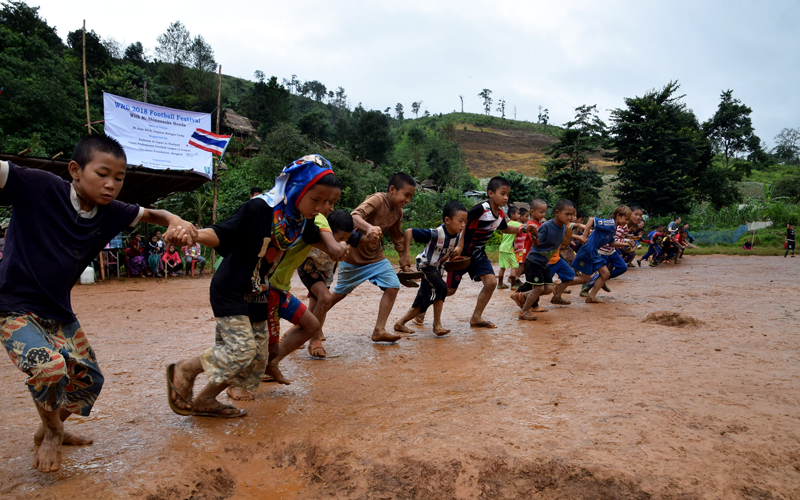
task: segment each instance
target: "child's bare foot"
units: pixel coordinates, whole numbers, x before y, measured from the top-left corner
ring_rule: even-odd
[[[434,325],[433,330],[434,333],[438,336],[442,336],[447,334],[452,330],[448,329],[445,329],[441,324],[439,325]]]
[[[394,331],[400,332],[403,333],[413,333],[413,331],[407,327],[399,322],[397,322],[394,326]]]
[[[327,354],[323,346],[321,340],[313,340],[309,342],[308,353],[312,356],[321,358],[325,358]]]
[[[174,365],[174,375],[172,378],[172,384],[173,388],[168,395],[174,405],[180,409],[190,411],[192,408],[193,386],[195,377],[189,375],[185,369],[187,361],[183,360]],[[173,390],[177,393],[173,398]]]
[[[61,446],[64,435],[63,428],[57,429],[47,427],[43,429],[42,438],[40,444],[35,447],[35,454],[32,468],[39,470],[41,472],[54,472],[60,470],[61,454]]]
[[[237,400],[242,400],[246,401],[255,400],[255,395],[249,391],[239,387],[229,386],[226,390],[227,395],[232,399]]]
[[[89,438],[86,438],[70,432],[63,431],[62,445],[74,445],[76,446],[89,445],[93,443],[93,439]],[[36,432],[33,439],[36,446],[40,446],[43,443],[44,429],[42,424]]]
[[[572,302],[568,300],[561,297],[556,297],[554,296],[551,300],[552,305],[553,304],[560,305],[568,305]]]
[[[533,307],[532,306],[530,310],[534,312],[539,313],[548,312],[548,309],[545,308],[538,305],[537,305]]]
[[[290,385],[290,381],[285,378],[280,370],[277,365],[267,365],[264,374],[266,376],[271,376],[274,380],[280,384],[286,385]]]
[[[377,329],[373,331],[372,338],[372,342],[395,342],[401,339],[401,336],[395,335],[390,333],[383,329]]]
[[[585,301],[588,304],[593,303],[602,304],[600,303],[605,303],[605,301],[596,297],[594,297],[588,296]]]

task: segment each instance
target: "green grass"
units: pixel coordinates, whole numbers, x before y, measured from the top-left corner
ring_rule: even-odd
[[[785,251],[783,247],[767,246],[760,246],[756,245],[752,250],[746,250],[739,246],[717,245],[711,245],[692,249],[690,248],[685,251],[685,255],[731,255],[754,256],[770,256],[783,255]]]
[[[750,175],[743,180],[748,181],[772,184],[784,177],[790,175],[797,175],[800,171],[800,167],[793,165],[772,165],[763,170],[753,170]]]

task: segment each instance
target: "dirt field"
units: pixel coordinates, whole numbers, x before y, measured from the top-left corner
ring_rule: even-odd
[[[0,499],[130,498],[237,499],[575,498],[778,499],[800,498],[800,321],[800,258],[688,256],[682,265],[637,269],[610,283],[609,304],[589,306],[580,301],[539,315],[539,322],[521,324],[506,293],[496,292],[486,315],[500,326],[494,331],[468,329],[466,322],[480,286],[468,282],[445,306],[445,325],[454,329],[449,336],[436,339],[427,327],[393,345],[374,345],[369,338],[379,298],[374,287],[365,284],[329,315],[326,347],[332,359],[312,360],[304,351],[287,358],[284,371],[295,381],[291,386],[262,385],[257,401],[241,404],[251,415],[234,421],[175,416],[167,406],[164,373],[166,363],[201,352],[213,342],[213,322],[208,300],[208,278],[178,278],[170,281],[132,280],[77,287],[73,293],[75,309],[94,346],[107,380],[91,417],[74,419],[69,428],[95,438],[94,446],[66,448],[61,472],[47,475],[31,470],[33,425],[36,415],[21,375],[6,358],[0,365],[2,420],[0,427]],[[650,312],[675,311],[702,321],[699,326],[674,327],[642,322]],[[411,303],[415,291],[404,288],[392,315],[394,321]]]
[[[463,150],[470,173],[479,178],[489,178],[498,174],[502,171],[514,170],[529,176],[541,176],[543,169],[542,163],[545,159],[543,149],[551,145],[556,139],[552,136],[520,130],[477,129],[473,126],[468,126],[466,131],[461,124],[456,128],[456,139]],[[599,156],[590,157],[590,163],[604,174],[616,171],[616,165]]]

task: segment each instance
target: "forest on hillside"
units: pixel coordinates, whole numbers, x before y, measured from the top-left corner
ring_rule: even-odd
[[[354,102],[343,87],[329,87],[321,81],[269,76],[266,68],[254,72],[253,81],[222,75],[221,106],[257,122],[257,156],[247,158],[234,148],[219,179],[219,216],[225,217],[246,199],[250,186],[268,187],[283,166],[297,157],[316,151],[332,162],[345,187],[340,205],[351,209],[371,193],[383,189],[390,174],[405,171],[428,187],[409,208],[408,223],[418,227],[438,224],[438,211],[448,199],[464,198],[463,192],[479,188],[478,180],[470,174],[454,131],[467,125],[502,129],[524,129],[553,135],[559,139],[546,149],[543,178],[529,178],[511,171],[504,174],[512,181],[512,201],[529,201],[534,196],[553,201],[559,197],[571,198],[583,208],[603,212],[617,202],[641,204],[654,216],[695,212],[705,206],[712,215],[746,200],[738,183],[755,172],[771,177],[770,198],[796,204],[800,195],[800,129],[785,128],[775,140],[776,146],[768,150],[752,128],[751,110],[728,90],[722,90],[717,113],[703,122],[686,106],[677,81],[624,100],[624,105],[612,111],[609,125],[600,120],[595,104],[577,107],[574,119],[558,128],[548,123],[548,110],[540,109],[538,124],[511,120],[505,101],[494,101],[490,88],[480,92],[485,114],[452,113],[444,115],[422,111],[422,100],[381,110],[369,110]],[[31,156],[50,157],[62,152],[67,159],[75,143],[86,130],[82,68],[82,29],[78,25],[63,38],[39,15],[38,8],[21,1],[7,1],[0,10],[0,151],[14,153],[28,149]],[[113,38],[104,39],[91,29],[85,33],[89,109],[93,121],[102,120],[102,91],[168,107],[216,114],[218,63],[214,51],[201,34],[193,34],[181,21],[173,21],[155,41],[155,54],[148,54],[141,40],[122,48]],[[203,225],[211,222],[211,185],[206,185],[194,192],[175,194],[161,204]],[[618,165],[612,199],[603,199],[601,192],[608,183],[587,159],[601,154]],[[103,132],[102,123],[94,123],[93,131]]]

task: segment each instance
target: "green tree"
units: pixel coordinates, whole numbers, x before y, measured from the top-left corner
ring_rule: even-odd
[[[703,192],[698,192],[697,185],[702,177],[708,172],[711,158],[710,144],[702,130],[695,115],[682,101],[684,95],[675,95],[679,88],[678,82],[670,82],[662,90],[651,90],[641,97],[625,98],[626,107],[614,109],[611,113],[612,124],[610,148],[614,151],[608,156],[619,164],[617,194],[621,203],[642,205],[653,216],[687,212],[697,197],[709,194],[709,186],[703,186]],[[722,190],[728,186],[724,185],[719,186]]]
[[[52,37],[54,33],[38,15],[38,8],[30,8],[18,2],[3,4],[0,13],[0,80],[4,89],[0,102],[0,149],[9,150],[23,143],[28,147],[37,145],[51,155],[61,152],[70,153],[76,141],[85,131],[83,124],[83,90],[76,76],[79,72],[78,66],[68,64],[56,51],[64,48],[60,41],[56,44]]]
[[[789,165],[796,165],[800,164],[800,128],[785,128],[775,137],[776,145],[772,152],[774,158],[781,163]]]
[[[376,110],[367,111],[359,107],[354,114],[356,119],[355,132],[352,143],[352,153],[380,164],[385,163],[394,144],[389,121],[386,115]]]
[[[423,101],[412,102],[412,111],[415,115],[416,119],[417,118]]]
[[[328,113],[321,109],[317,108],[310,111],[302,116],[298,122],[298,126],[301,132],[312,140],[318,142],[324,140],[328,140],[331,133],[331,128]]]
[[[144,67],[147,62],[147,58],[145,54],[145,50],[143,44],[137,41],[131,44],[125,49],[123,57],[124,60],[132,63],[140,67]]]
[[[542,182],[526,176],[513,170],[506,172],[501,171],[499,175],[508,180],[511,186],[509,197],[509,203],[522,202],[528,204],[535,198],[540,198],[545,200],[550,205],[552,205],[552,195],[545,188]]]
[[[483,99],[483,105],[486,116],[489,116],[493,100],[491,97],[492,91],[485,88],[477,95]]]
[[[279,123],[290,121],[291,109],[290,93],[277,81],[277,77],[273,76],[266,83],[262,80],[255,83],[251,92],[242,99],[242,110],[246,116],[261,122],[261,126],[268,131]]]
[[[506,100],[502,99],[498,101],[498,106],[496,110],[500,112],[501,114],[501,119],[505,119],[505,101]]]
[[[544,162],[546,185],[554,187],[557,197],[570,199],[583,209],[596,206],[603,183],[601,174],[590,165],[588,156],[600,152],[606,141],[606,125],[597,114],[596,105],[589,106],[584,105],[577,108],[574,120],[566,123],[564,131],[559,140],[546,149],[545,153],[550,159]]]
[[[732,93],[730,89],[722,92],[718,109],[712,118],[703,124],[703,129],[713,145],[714,152],[722,155],[723,165],[726,169],[735,168],[742,171],[750,167],[742,163],[743,155],[748,155],[751,161],[758,161],[763,153],[760,146],[761,140],[755,135],[750,116],[752,109],[745,105],[738,99],[733,98]]]
[[[194,39],[188,50],[188,60],[195,69],[206,72],[213,72],[217,70],[217,64],[214,57],[214,52],[212,48],[201,35],[197,35]]]
[[[402,122],[404,118],[404,108],[402,104],[401,103],[397,103],[395,107],[396,116],[399,121]]]
[[[324,84],[318,81],[314,80],[312,81],[304,82],[302,89],[302,95],[311,94],[317,102],[322,102],[322,100],[327,94],[327,90]]]
[[[185,65],[190,57],[190,50],[192,45],[192,41],[190,33],[186,27],[179,21],[175,21],[169,25],[166,31],[157,37],[157,41],[156,54],[165,62],[177,65]]]
[[[92,77],[96,71],[110,68],[112,63],[112,57],[108,50],[103,44],[101,37],[92,30],[86,32],[86,60],[87,70]],[[67,42],[69,46],[74,52],[79,61],[82,59],[83,44],[83,28],[70,32],[67,37]]]

